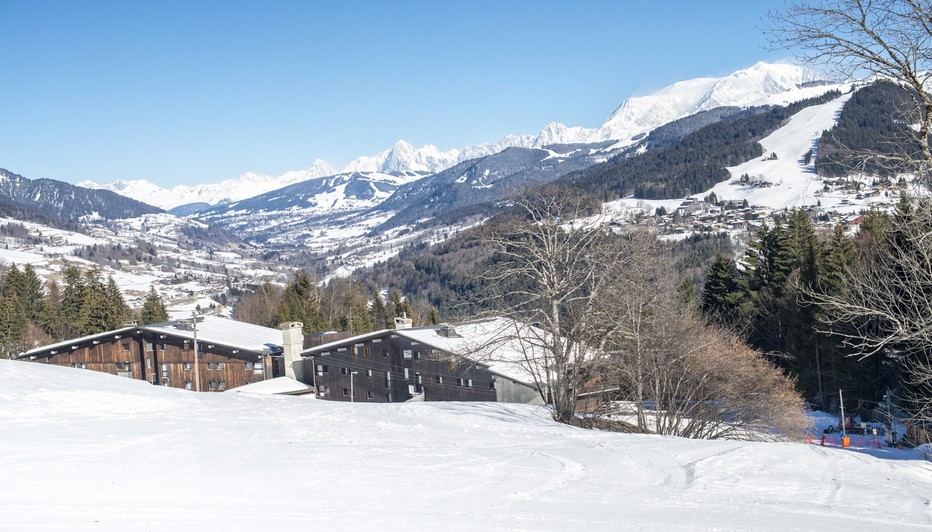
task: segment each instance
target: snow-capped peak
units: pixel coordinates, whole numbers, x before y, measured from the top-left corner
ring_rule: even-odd
[[[311,166],[303,170],[291,171],[279,176],[271,176],[248,172],[236,178],[225,180],[220,183],[190,186],[180,185],[167,189],[145,180],[118,180],[109,184],[98,184],[92,181],[82,181],[77,185],[85,188],[110,190],[119,194],[165,209],[171,209],[178,206],[195,203],[215,204],[248,198],[295,183],[318,177],[334,174],[333,168],[318,158]]]

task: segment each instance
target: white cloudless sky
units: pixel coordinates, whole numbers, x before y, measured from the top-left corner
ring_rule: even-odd
[[[156,2],[0,0],[0,107],[0,167],[31,178],[49,178],[72,182],[89,179],[104,183],[119,179],[147,179],[164,186],[215,182],[250,172],[275,175],[308,167],[319,157],[337,169],[357,156],[378,153],[402,138],[416,145],[433,144],[444,150],[497,140],[508,134],[535,134],[550,120],[591,128],[600,124],[627,97],[651,92],[673,82],[696,77],[724,75],[757,62],[786,60],[790,53],[768,51],[761,27],[769,10],[782,8],[783,0],[693,2],[689,1],[474,1],[464,2],[254,1],[160,1]]]

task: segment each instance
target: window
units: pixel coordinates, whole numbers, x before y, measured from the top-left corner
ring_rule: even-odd
[[[388,357],[389,355],[388,351],[387,349],[383,349],[382,352],[382,356],[384,357]]]
[[[252,362],[245,362],[245,369],[248,370],[252,370],[254,367],[254,363]]]
[[[421,384],[423,383],[422,377],[420,373],[416,373],[415,376],[415,382],[420,385]]]
[[[185,362],[184,365],[184,369],[187,370],[191,370],[192,368],[192,363],[190,362]]]
[[[372,340],[372,343],[381,343],[382,341],[382,339],[381,338],[377,338]]]
[[[361,355],[365,353],[365,345],[361,343],[357,344],[355,344],[354,349],[355,347],[354,351],[356,355]]]
[[[151,358],[147,358],[146,363],[146,367],[147,369],[151,369],[152,367],[152,360]]]
[[[386,372],[386,382],[385,380],[386,387],[391,387],[391,372],[389,371],[390,372]]]
[[[118,371],[122,371],[124,368],[124,363],[122,362],[116,362],[116,368]]]
[[[460,378],[457,378],[457,382],[456,385],[459,386],[464,386],[464,379]]]
[[[213,391],[216,391],[218,387],[218,383],[215,381],[210,381],[209,384],[209,389]]]
[[[164,342],[159,344],[159,350],[161,351],[165,351],[166,349],[166,342],[165,344]]]
[[[130,350],[130,344],[128,343],[122,343],[122,350],[125,352],[129,352]]]
[[[254,365],[254,370],[258,372],[263,370],[264,368],[264,363],[262,362],[255,362]]]
[[[216,363],[212,362],[208,362],[207,367],[208,370],[215,370],[216,368]]]
[[[443,377],[439,375],[438,375],[436,376],[435,377],[435,383],[438,384],[443,384]]]
[[[146,352],[153,352],[154,350],[154,343],[152,342],[145,342],[145,348]]]
[[[344,367],[341,367],[341,374],[345,375],[349,374],[349,372],[348,368]]]
[[[81,369],[87,369],[87,363],[83,362],[80,365]]]
[[[413,356],[412,350],[408,349],[404,350],[403,351],[403,358],[407,359],[411,359]]]
[[[496,388],[496,383],[494,377],[490,382],[490,390],[495,390]]]
[[[193,388],[193,383],[190,381],[185,381],[185,389],[190,390],[194,389]]]
[[[371,390],[366,392],[367,396],[367,399],[371,400],[373,397],[372,392]]]
[[[373,376],[373,370],[369,369],[366,373],[367,373],[367,377],[372,378]]]
[[[223,362],[219,362],[218,364],[217,362],[217,369],[219,370],[223,370],[225,369],[225,365]]]
[[[468,387],[472,387],[473,386],[473,382],[472,379],[468,379],[467,382],[466,386]]]
[[[220,381],[222,382],[219,382],[219,389],[222,390],[226,390],[226,384],[224,381]]]
[[[346,388],[342,388],[342,395],[345,397],[349,395],[349,390]]]
[[[186,350],[190,349],[190,346],[189,341],[185,340],[184,342],[183,340],[183,349]]]
[[[405,380],[409,380],[410,379],[409,368],[404,368],[404,378]]]
[[[321,364],[317,365],[317,374],[318,376],[322,376],[326,373],[328,372],[328,366],[326,365],[319,365]]]
[[[162,363],[161,366],[162,377],[164,378],[168,378],[169,374],[169,367],[168,363]]]
[[[371,348],[368,346],[367,345],[364,349],[364,356],[366,357],[370,357],[371,355]]]

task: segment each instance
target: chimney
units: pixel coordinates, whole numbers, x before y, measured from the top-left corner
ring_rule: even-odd
[[[394,322],[395,326],[394,329],[410,329],[412,326],[412,319],[407,317],[405,312],[402,317],[395,317]]]
[[[302,360],[301,353],[303,349],[303,324],[300,322],[287,322],[280,325],[283,337],[283,351],[285,371],[285,376],[296,380],[300,380],[295,370],[300,371],[295,365],[299,366]]]

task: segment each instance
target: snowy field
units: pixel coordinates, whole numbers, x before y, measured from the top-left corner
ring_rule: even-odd
[[[906,450],[851,451],[799,443],[771,444],[691,440],[588,431],[553,423],[544,408],[486,403],[419,403],[384,405],[333,403],[308,398],[241,393],[197,394],[83,370],[0,360],[0,530],[453,530],[932,530],[932,465]]]

